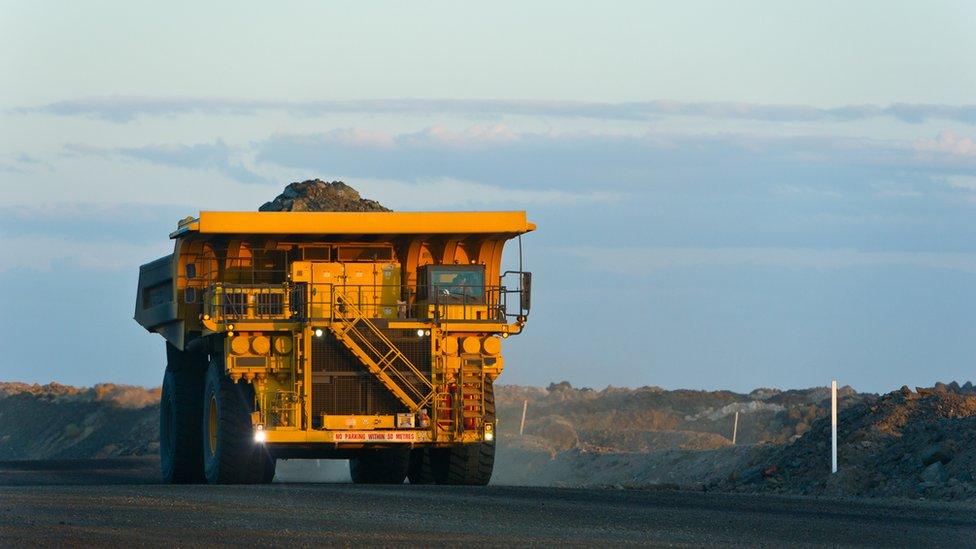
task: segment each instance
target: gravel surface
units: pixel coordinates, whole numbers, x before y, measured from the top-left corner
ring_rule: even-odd
[[[344,484],[277,484],[262,486],[168,486],[148,484],[156,477],[150,461],[0,462],[0,545],[254,545],[556,545],[759,545],[972,546],[976,529],[976,506],[955,503],[834,500],[765,495],[727,494],[657,490],[618,490],[505,487],[367,486]]]

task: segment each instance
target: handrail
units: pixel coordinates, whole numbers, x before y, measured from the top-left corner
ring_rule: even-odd
[[[414,405],[418,409],[422,407],[433,398],[433,385],[423,372],[419,370],[379,328],[366,317],[362,313],[345,295],[338,293],[334,298],[335,307],[345,306],[352,315],[342,314],[337,316],[342,320],[331,325],[334,332],[338,329],[333,327],[338,323],[346,329],[339,329],[338,335],[353,333],[356,337],[353,342],[362,349],[371,352],[370,360],[384,373],[391,370],[400,381],[422,400]],[[381,352],[373,343],[356,328],[357,323],[364,324],[374,337],[390,350],[385,353]],[[394,366],[397,361],[401,362],[414,377],[422,382],[422,388],[429,389],[426,392],[418,388],[408,380],[404,372]]]
[[[410,320],[426,320],[434,322],[503,321],[526,316],[528,311],[521,306],[522,289],[499,285],[493,286],[477,285],[479,295],[471,296],[464,285],[453,286],[459,291],[446,296],[434,292],[425,299],[419,299],[415,288],[409,285],[378,284],[276,283],[262,283],[246,284],[216,282],[211,284],[200,294],[183,296],[185,302],[203,304],[203,312],[216,320],[222,319],[228,322],[296,321],[301,322],[334,322],[337,310],[337,295],[343,295],[342,307],[348,307],[354,303],[364,318],[380,318]],[[513,307],[509,307],[509,299],[514,299]]]

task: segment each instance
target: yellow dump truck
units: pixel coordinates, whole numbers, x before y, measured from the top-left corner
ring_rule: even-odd
[[[352,479],[358,483],[397,483],[488,484],[493,467],[496,424],[492,384],[503,369],[502,341],[523,331],[530,308],[531,274],[521,268],[521,235],[535,229],[522,212],[200,212],[199,217],[183,219],[170,237],[175,241],[175,252],[140,267],[134,319],[148,330],[165,337],[167,354],[160,412],[160,448],[163,480],[172,483],[267,483],[273,478],[277,459],[349,459]],[[519,244],[519,270],[502,272],[502,247],[514,238]]]

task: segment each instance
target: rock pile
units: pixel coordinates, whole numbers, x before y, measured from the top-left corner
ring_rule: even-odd
[[[900,389],[880,396],[842,390],[839,441],[840,473],[829,474],[829,392],[821,388],[791,391],[762,391],[745,394],[722,391],[668,391],[654,387],[639,388],[575,389],[565,382],[542,388],[499,385],[495,391],[500,434],[495,480],[500,483],[579,486],[607,485],[637,487],[660,484],[728,491],[769,492],[820,495],[976,500],[976,392],[971,384],[938,384],[935,388]],[[0,382],[0,459],[88,458],[154,455],[158,450],[159,389],[104,384],[84,389],[57,384],[39,385]],[[728,439],[733,412],[740,411],[738,444],[733,447]],[[529,408],[523,437],[517,433],[525,400]]]
[[[160,390],[113,384],[101,384],[88,388],[78,388],[54,383],[46,385],[15,383],[0,383],[0,460],[90,458],[154,455],[158,452],[158,425]]]
[[[290,183],[279,196],[261,206],[258,211],[286,211],[305,212],[324,211],[347,212],[386,212],[391,211],[376,201],[362,198],[357,190],[340,181],[326,182],[319,179]]]
[[[831,474],[829,469],[830,421],[826,418],[814,422],[809,431],[792,444],[769,448],[745,468],[714,486],[719,489],[783,492],[803,494],[922,498],[955,500],[976,498],[976,392],[970,382],[961,386],[955,382],[948,385],[941,383],[932,388],[901,389],[851,406],[838,414],[838,474]]]
[[[796,439],[810,428],[811,423],[830,414],[829,390],[821,387],[811,389],[782,391],[761,389],[746,394],[724,391],[665,390],[658,387],[645,387],[634,389],[608,387],[604,390],[576,389],[566,382],[552,384],[546,389],[530,387],[500,386],[495,394],[498,416],[517,420],[499,423],[500,436],[517,435],[523,403],[529,402],[524,434],[516,444],[531,436],[530,443],[536,446],[547,446],[556,452],[577,448],[586,451],[611,452],[643,452],[670,449],[709,450],[730,445],[735,413],[739,413],[737,444],[782,444]],[[876,397],[846,387],[839,391],[841,408]]]

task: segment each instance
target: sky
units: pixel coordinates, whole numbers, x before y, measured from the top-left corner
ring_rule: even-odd
[[[526,268],[534,272],[533,308],[525,334],[506,341],[504,383],[542,385],[567,379],[574,385],[747,390],[823,386],[833,379],[866,392],[976,378],[976,38],[976,4],[969,2],[498,2],[484,5],[450,2],[192,2],[3,2],[0,8],[0,191],[0,328],[7,345],[0,358],[0,379],[34,382],[160,384],[164,363],[163,341],[132,321],[138,265],[172,251],[167,236],[180,218],[202,210],[254,210],[290,182],[314,178],[342,180],[395,210],[526,210],[539,229],[523,239]]]

